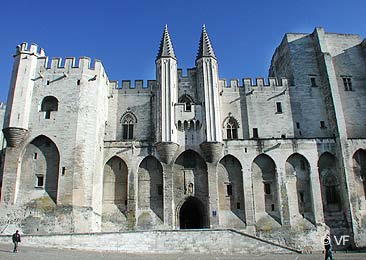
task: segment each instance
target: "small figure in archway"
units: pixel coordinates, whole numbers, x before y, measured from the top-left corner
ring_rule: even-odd
[[[193,192],[193,183],[189,183],[188,186],[188,194],[192,194]]]
[[[16,253],[18,250],[18,243],[20,243],[21,242],[20,235],[18,230],[16,230],[16,231],[12,236],[12,241],[14,245],[13,253]]]
[[[332,251],[331,239],[329,233],[327,233],[324,240],[325,257],[325,260],[333,260]]]

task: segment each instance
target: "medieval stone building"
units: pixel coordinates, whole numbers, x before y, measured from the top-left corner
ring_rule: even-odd
[[[55,58],[49,60],[43,49],[23,43],[16,50],[3,131],[7,142],[2,165],[1,210],[2,232],[11,232],[10,227],[18,226],[25,233],[115,232],[127,230],[186,229],[235,229],[302,248],[311,244],[319,244],[318,240],[328,228],[333,234],[350,235],[354,246],[366,246],[366,115],[366,40],[362,41],[358,35],[327,33],[320,27],[310,34],[287,33],[273,55],[268,80],[262,78],[224,81],[218,77],[218,61],[205,28],[203,27],[194,68],[188,69],[186,74],[177,67],[178,61],[166,26],[156,60],[156,78],[144,84],[142,80],[117,82],[109,79],[100,61],[90,62],[89,58]]]

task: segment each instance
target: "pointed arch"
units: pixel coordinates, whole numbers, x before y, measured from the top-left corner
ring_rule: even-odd
[[[126,211],[127,207],[127,192],[128,188],[127,183],[128,169],[126,164],[120,157],[114,156],[104,165],[103,182],[103,197],[102,201],[103,205],[103,216],[108,215],[115,214],[116,210],[122,213]]]
[[[229,116],[225,118],[224,123],[224,127],[226,130],[226,139],[238,139],[238,132],[239,124],[238,122],[233,116],[229,115]]]
[[[33,194],[39,194],[38,190],[44,190],[48,197],[55,203],[57,203],[59,176],[60,153],[55,143],[51,139],[44,135],[40,135],[33,139],[25,148],[22,155],[20,166],[21,167],[20,174],[20,182],[18,194],[23,203],[25,199],[33,197]]]
[[[259,154],[254,160],[252,164],[253,186],[254,193],[256,206],[256,210],[259,214],[266,213],[271,216],[279,222],[280,216],[280,210],[278,180],[278,176],[275,163],[271,157],[265,154]]]
[[[128,111],[123,114],[120,121],[122,124],[122,139],[125,140],[129,140],[134,139],[134,127],[137,123],[137,118],[132,112]]]
[[[198,199],[202,202],[203,206],[202,212],[203,218],[207,221],[204,226],[209,226],[208,219],[208,178],[207,167],[206,163],[199,153],[193,150],[186,150],[179,155],[175,161],[173,167],[173,183],[178,184],[173,186],[173,191],[176,200],[179,201],[185,200],[188,196],[194,197]],[[177,227],[179,224],[177,222]]]
[[[158,218],[163,222],[164,216],[164,207],[163,200],[164,196],[163,179],[163,169],[160,162],[153,156],[149,155],[142,160],[139,166],[138,173],[138,209],[148,211],[150,210],[155,213]]]
[[[177,212],[179,212],[179,228],[182,229],[199,229],[207,227],[207,216],[205,213],[204,208],[204,204],[197,198],[192,196],[188,196],[179,206],[178,205]]]
[[[217,169],[218,183],[218,187],[219,195],[220,225],[228,227],[242,227],[245,220],[245,211],[244,196],[243,179],[242,168],[241,164],[237,158],[232,155],[227,155],[219,161]]]
[[[356,190],[358,197],[366,199],[366,151],[363,149],[358,149],[353,155],[353,171],[354,173]]]
[[[189,95],[187,94],[183,94],[183,95],[179,97],[178,102],[180,103],[184,103],[185,105],[185,111],[191,111],[191,107],[194,103],[194,102],[193,98]]]
[[[300,215],[312,222],[314,222],[313,199],[311,184],[310,177],[310,166],[308,160],[302,155],[298,153],[293,153],[286,161],[285,168],[286,174],[291,181],[291,177],[296,177],[296,188],[298,211]]]
[[[341,211],[341,198],[340,194],[341,190],[337,168],[337,161],[335,156],[329,152],[325,152],[319,157],[318,164],[319,174],[320,178],[322,195],[323,207],[325,211]]]

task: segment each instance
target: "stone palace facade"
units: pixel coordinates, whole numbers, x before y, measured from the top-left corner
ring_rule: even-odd
[[[184,72],[177,67],[178,62],[167,27],[165,27],[156,61],[156,78],[145,83],[141,80],[117,82],[109,79],[101,61],[91,62],[89,58],[48,58],[43,49],[34,44],[21,43],[16,50],[3,129],[7,147],[3,149],[0,220],[2,233],[10,233],[16,227],[29,234],[105,232],[115,232],[131,230],[182,229],[234,229],[299,248],[307,248],[310,242],[316,245],[327,230],[336,235],[349,235],[353,246],[366,247],[366,42],[357,35],[329,33],[317,27],[312,34],[287,33],[273,55],[268,79],[261,78],[225,81],[218,76],[218,60],[204,26],[194,67]]]

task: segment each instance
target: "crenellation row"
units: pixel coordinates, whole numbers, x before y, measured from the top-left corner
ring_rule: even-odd
[[[153,88],[154,88],[156,84],[156,80],[147,80],[147,85],[144,85],[144,81],[142,80],[136,80],[134,81],[134,85],[131,84],[131,80],[122,80],[120,86],[117,80],[110,81],[111,85],[112,83],[112,88],[124,90],[145,90],[149,91]]]
[[[40,56],[45,56],[45,52],[43,48],[40,48],[37,44],[33,43],[32,42],[29,46],[27,42],[24,42],[22,43],[16,47],[16,55],[22,53],[34,54]]]
[[[48,58],[50,57],[44,56],[46,57],[42,57],[38,58],[40,65],[40,67],[44,67],[46,69],[73,69],[86,68],[90,70],[94,70],[99,68],[103,68],[103,66],[100,60],[95,59],[93,63],[89,57],[81,57],[77,59],[78,58],[72,57],[66,57],[63,61],[63,58],[59,57],[54,57],[50,59]]]
[[[288,80],[285,78],[279,78],[281,79],[273,78],[272,77],[267,79],[263,78],[254,78],[256,79],[248,78],[243,78],[242,80],[242,84],[239,83],[239,79],[231,79],[228,85],[225,79],[220,79],[220,86],[223,88],[240,88],[247,89],[265,87],[287,87],[288,85]]]

